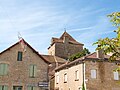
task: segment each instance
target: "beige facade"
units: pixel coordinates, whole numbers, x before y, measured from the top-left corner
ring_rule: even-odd
[[[84,77],[84,81],[86,90],[120,90],[120,78],[119,71],[115,71],[118,67],[117,63],[118,65],[120,62],[118,61],[111,62],[106,58],[103,59],[95,57],[98,55],[95,53],[92,54],[87,56],[83,58],[80,58],[74,61],[67,64],[65,64],[61,66],[56,69],[55,78],[55,89],[58,90],[83,90],[81,89],[83,81],[83,77]],[[65,73],[67,73],[67,81],[65,84],[64,81],[65,77],[64,76]],[[75,80],[76,76],[76,72],[78,69],[78,79],[77,81]],[[83,68],[83,64],[84,62],[84,66]],[[84,75],[83,73],[84,71]],[[58,79],[59,77],[59,81]]]
[[[78,64],[78,65],[71,67],[63,69],[59,71],[56,71],[55,76],[55,89],[58,90],[80,90],[78,89],[82,88],[83,76],[83,71],[82,73],[83,69],[82,66],[83,68],[83,64]],[[75,72],[78,72],[78,78],[76,77],[77,73]],[[66,80],[65,82],[65,78],[68,78]],[[65,73],[67,76],[65,77]]]
[[[16,43],[16,44],[12,46],[4,51],[0,53],[0,64],[4,64],[8,65],[6,73],[8,74],[4,75],[0,75],[0,85],[2,88],[6,88],[2,86],[6,86],[8,88],[3,90],[33,90],[32,88],[34,88],[34,90],[44,90],[48,90],[48,86],[42,86],[43,84],[48,83],[48,68],[49,62],[48,62],[37,53],[30,45],[26,43],[26,51],[23,51],[23,50],[20,43]],[[34,65],[36,66],[36,70],[35,77],[30,77],[30,65]],[[22,52],[22,61],[18,61],[17,59],[18,51]],[[1,68],[0,70],[2,70]],[[40,87],[39,85],[40,83]]]

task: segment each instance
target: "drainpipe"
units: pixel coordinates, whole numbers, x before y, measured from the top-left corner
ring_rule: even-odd
[[[82,90],[85,90],[85,69],[84,65],[85,65],[83,60],[83,81]]]

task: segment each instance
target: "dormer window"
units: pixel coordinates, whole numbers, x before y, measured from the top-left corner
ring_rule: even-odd
[[[18,51],[17,61],[22,61],[22,54],[24,54],[20,51]]]

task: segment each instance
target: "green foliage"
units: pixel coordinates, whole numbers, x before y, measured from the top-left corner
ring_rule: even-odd
[[[114,60],[118,58],[120,58],[120,12],[117,12],[113,13],[107,16],[111,19],[109,20],[113,23],[113,27],[114,26],[118,29],[114,31],[116,33],[116,37],[114,38],[109,38],[107,37],[103,39],[99,39],[98,41],[93,44],[93,45],[96,44],[99,46],[95,49],[98,50],[102,49],[103,50],[105,54],[110,53],[112,53],[112,57],[111,55],[110,60]]]
[[[76,59],[86,55],[91,53],[89,51],[89,50],[85,48],[82,50],[82,51],[72,55],[73,56],[70,56],[69,60],[72,61]]]

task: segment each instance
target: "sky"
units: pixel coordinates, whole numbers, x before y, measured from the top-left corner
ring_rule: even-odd
[[[115,37],[115,33],[113,32],[116,28],[111,25],[113,24],[108,21],[111,19],[106,16],[111,13],[114,12],[120,11],[120,0],[0,0],[0,52],[1,52],[9,47],[19,41],[18,36],[18,31],[24,39],[37,51],[41,54],[47,54],[47,49],[50,45],[52,36],[53,37],[55,37],[59,38],[65,30],[75,39],[79,42],[84,44],[84,47],[88,48],[91,52],[94,52],[96,46],[91,45],[98,40],[98,39],[108,37],[110,38]]]

